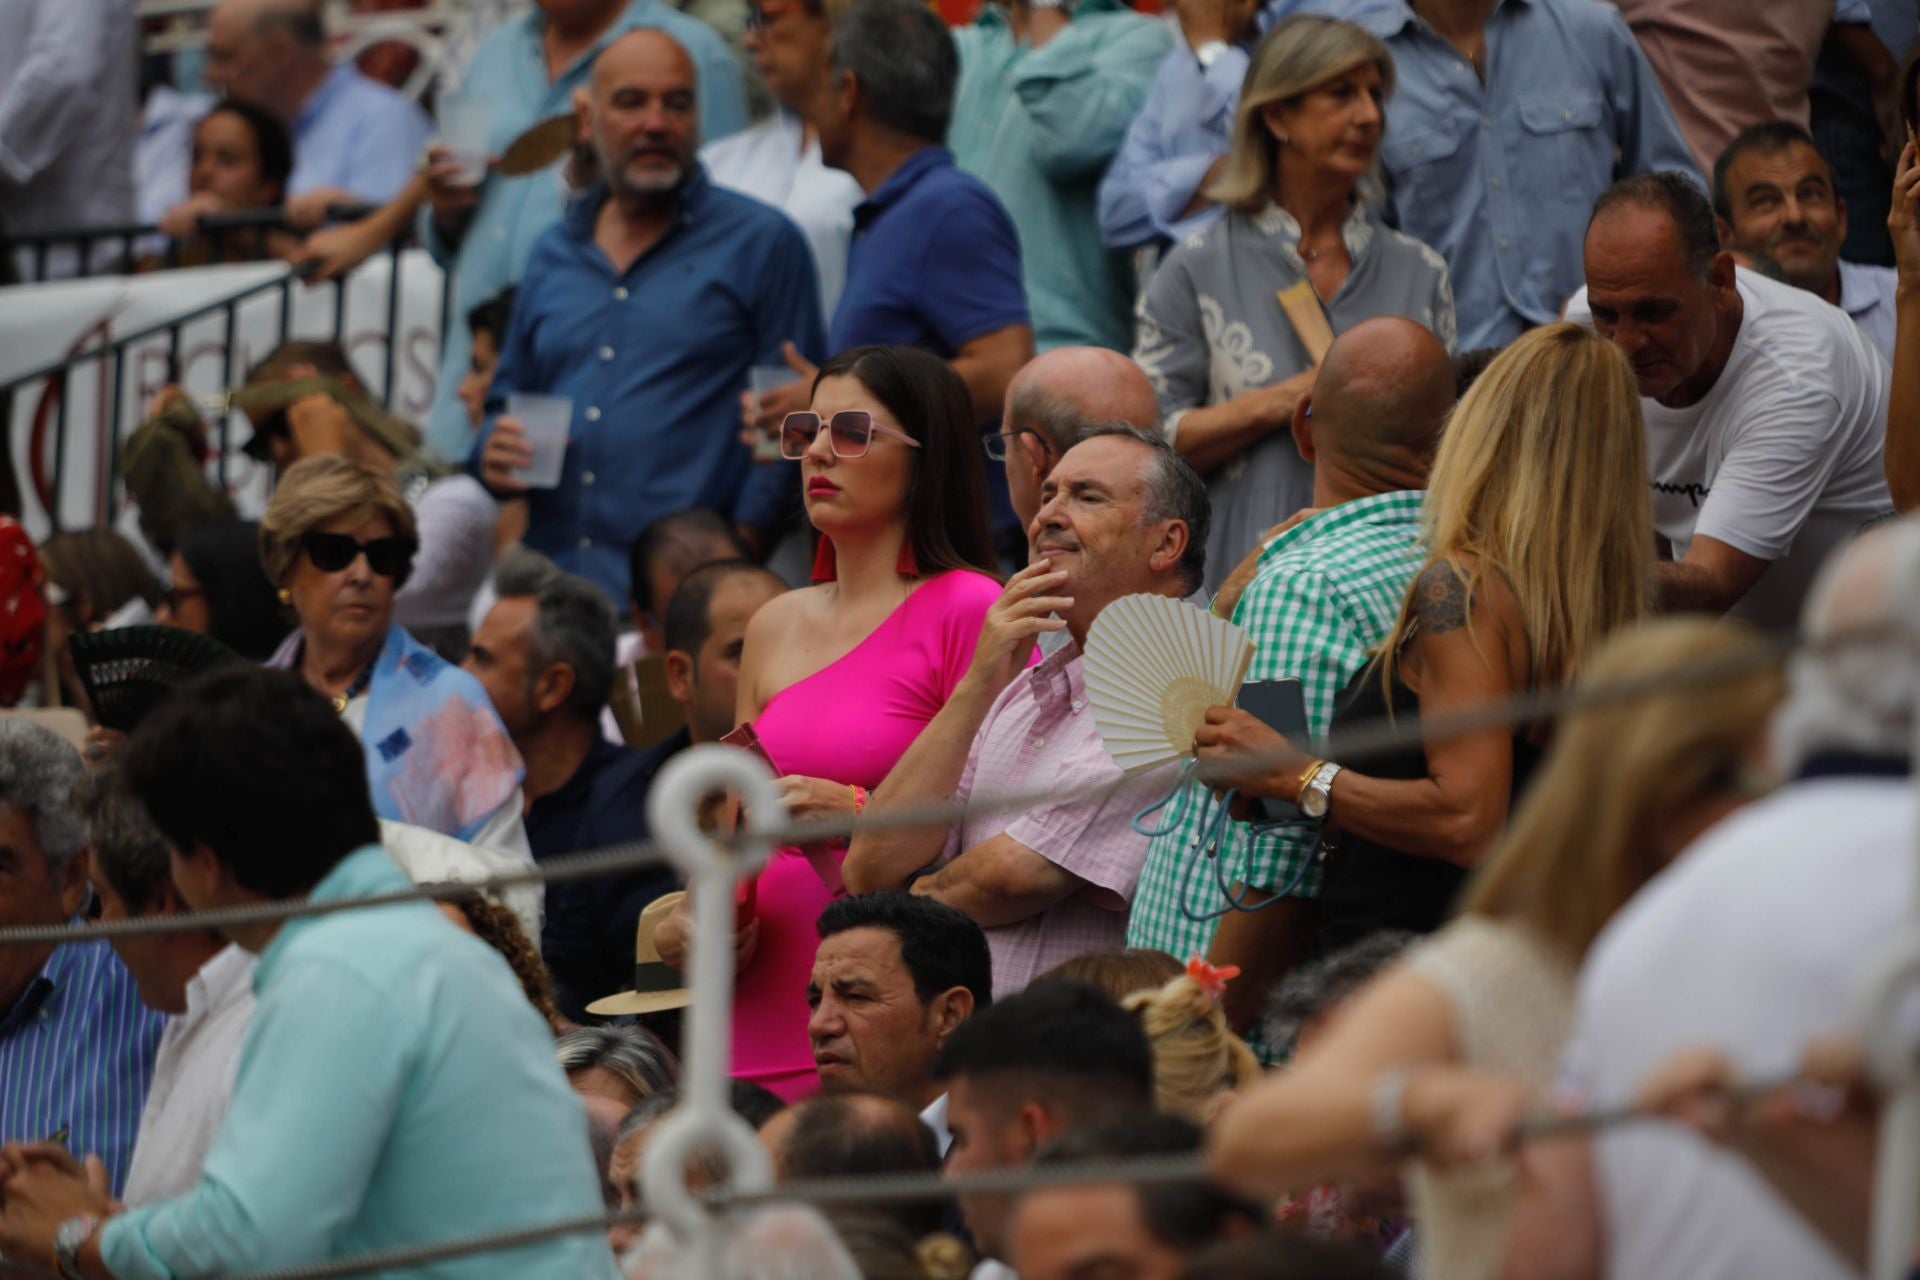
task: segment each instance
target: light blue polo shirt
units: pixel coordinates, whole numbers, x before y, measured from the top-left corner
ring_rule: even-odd
[[[448,1241],[598,1213],[602,1202],[582,1105],[554,1060],[551,1035],[502,957],[423,901],[288,921],[260,955],[254,978],[258,1005],[244,1045],[229,1111],[192,1192],[116,1215],[100,1231],[102,1258],[119,1280],[211,1277],[286,1268],[373,1251]],[[434,1264],[437,1280],[519,1280],[533,1276],[612,1280],[618,1275],[603,1233],[593,1232]],[[406,887],[408,881],[383,848],[368,845],[347,856],[310,891],[316,901],[368,896]]]

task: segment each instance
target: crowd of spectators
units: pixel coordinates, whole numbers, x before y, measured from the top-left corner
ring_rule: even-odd
[[[703,912],[666,862],[573,869],[571,857],[647,843],[656,777],[694,747],[748,751],[773,773],[783,821],[815,822],[734,889],[730,1102],[778,1184],[1033,1171],[1020,1188],[732,1211],[718,1276],[814,1280],[1857,1276],[1865,1273],[1882,1088],[1847,1010],[1912,913],[1920,532],[1920,17],[1896,0],[1183,0],[1163,14],[1112,0],[997,0],[957,28],[919,0],[541,0],[503,19],[435,92],[487,115],[488,154],[476,170],[415,102],[339,55],[318,0],[219,0],[205,17],[205,96],[137,76],[134,0],[0,1],[0,239],[144,222],[171,244],[116,265],[157,271],[278,256],[330,278],[411,237],[448,275],[435,400],[420,426],[384,407],[346,348],[288,337],[227,395],[272,486],[263,503],[228,488],[205,398],[168,386],[118,450],[127,518],[32,541],[16,511],[0,527],[0,927],[137,923],[95,941],[0,938],[0,1273],[122,1279],[250,1274],[610,1212],[619,1222],[437,1262],[431,1274],[713,1280],[646,1194],[685,1086],[679,1048]],[[1248,638],[1247,687],[1298,697],[1292,721],[1256,697],[1196,709],[1182,769],[1124,770],[1105,741],[1099,621],[1141,602]],[[694,1190],[726,1187],[741,1157],[696,1150],[680,1172]],[[1556,1132],[1544,1115],[1629,1107],[1646,1123]],[[558,127],[553,163],[530,174],[502,154]],[[697,818],[718,833],[743,821],[737,796],[708,796]],[[109,694],[128,675],[171,686],[135,712]],[[297,897],[318,914],[249,911]]]

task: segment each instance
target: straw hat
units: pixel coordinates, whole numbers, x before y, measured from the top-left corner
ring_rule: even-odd
[[[654,943],[654,934],[659,925],[685,896],[684,890],[665,894],[647,906],[640,915],[636,932],[636,957],[633,989],[597,1000],[586,1007],[588,1012],[597,1015],[645,1014],[684,1007],[690,1003],[691,994],[684,986],[681,974],[663,962]]]

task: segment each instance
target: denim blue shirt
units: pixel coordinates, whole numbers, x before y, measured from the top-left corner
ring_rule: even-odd
[[[286,922],[260,955],[253,979],[258,1004],[240,1058],[230,1107],[195,1188],[182,1197],[148,1204],[111,1218],[99,1233],[102,1258],[119,1280],[170,1280],[282,1269],[369,1251],[452,1240],[600,1212],[601,1199],[582,1106],[553,1058],[551,1034],[502,957],[424,901]],[[612,1280],[617,1274],[603,1234],[595,1231],[434,1264],[439,1280],[519,1280],[530,1275]],[[314,900],[337,900],[399,890],[409,882],[382,848],[368,845],[342,859],[310,892]]]
[[[304,103],[292,123],[293,166],[287,189],[293,196],[319,187],[339,187],[370,203],[383,203],[397,194],[411,178],[433,129],[430,120],[417,104],[399,92],[362,74],[350,60],[337,64]]]
[[[59,946],[13,1007],[0,1016],[0,1142],[42,1141],[66,1129],[66,1146],[77,1154],[98,1154],[106,1165],[115,1195],[123,1188],[166,1017],[141,1005],[136,983],[106,941]]]
[[[739,66],[723,38],[701,21],[683,14],[659,0],[632,0],[607,30],[556,77],[551,77],[543,44],[544,18],[537,10],[503,25],[479,46],[463,82],[483,93],[489,105],[492,151],[498,155],[516,136],[542,119],[571,112],[573,91],[588,84],[593,61],[607,44],[634,29],[660,29],[686,47],[696,66],[701,139],[711,142],[746,127],[747,111]],[[449,459],[465,458],[475,434],[455,390],[472,357],[467,313],[521,279],[536,240],[560,219],[566,196],[559,172],[545,171],[512,179],[493,172],[483,185],[479,204],[456,250],[433,233],[430,209],[421,212],[421,237],[440,264],[454,273],[453,305],[443,334],[435,396],[426,434],[436,450]]]
[[[958,169],[948,148],[930,145],[912,155],[856,208],[846,283],[830,327],[828,346],[834,352],[865,344],[912,345],[950,359],[964,344],[1006,327],[1030,323],[1022,281],[1020,245],[1013,223],[1002,203],[981,180]]]
[[[1556,320],[1566,300],[1584,284],[1582,246],[1593,203],[1617,178],[1648,170],[1677,170],[1701,181],[1671,108],[1618,9],[1599,0],[1500,0],[1486,27],[1488,81],[1484,86],[1461,54],[1399,0],[1388,10],[1371,10],[1358,20],[1387,41],[1399,77],[1380,154],[1389,187],[1387,220],[1442,253],[1451,273],[1462,349],[1505,345],[1528,327]],[[1333,13],[1337,0],[1310,0],[1305,9]]]
[[[791,463],[756,464],[739,438],[739,401],[752,366],[779,364],[781,343],[789,338],[812,360],[824,355],[816,277],[806,238],[783,212],[714,185],[697,167],[681,193],[673,226],[626,270],[618,273],[594,241],[595,221],[608,195],[601,188],[580,199],[536,245],[518,295],[489,401],[497,407],[515,390],[563,395],[573,400],[571,436],[559,487],[529,492],[528,545],[603,588],[616,605],[628,600],[629,545],[652,519],[693,505],[708,506],[747,526],[768,527],[799,480]],[[470,462],[476,473],[492,421],[474,444]]]

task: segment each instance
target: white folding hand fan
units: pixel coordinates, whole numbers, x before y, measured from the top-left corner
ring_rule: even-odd
[[[1119,598],[1101,611],[1089,629],[1084,656],[1084,678],[1103,745],[1125,773],[1140,772],[1193,754],[1193,736],[1208,707],[1233,703],[1256,647],[1243,629],[1210,613],[1167,596],[1141,594]]]

